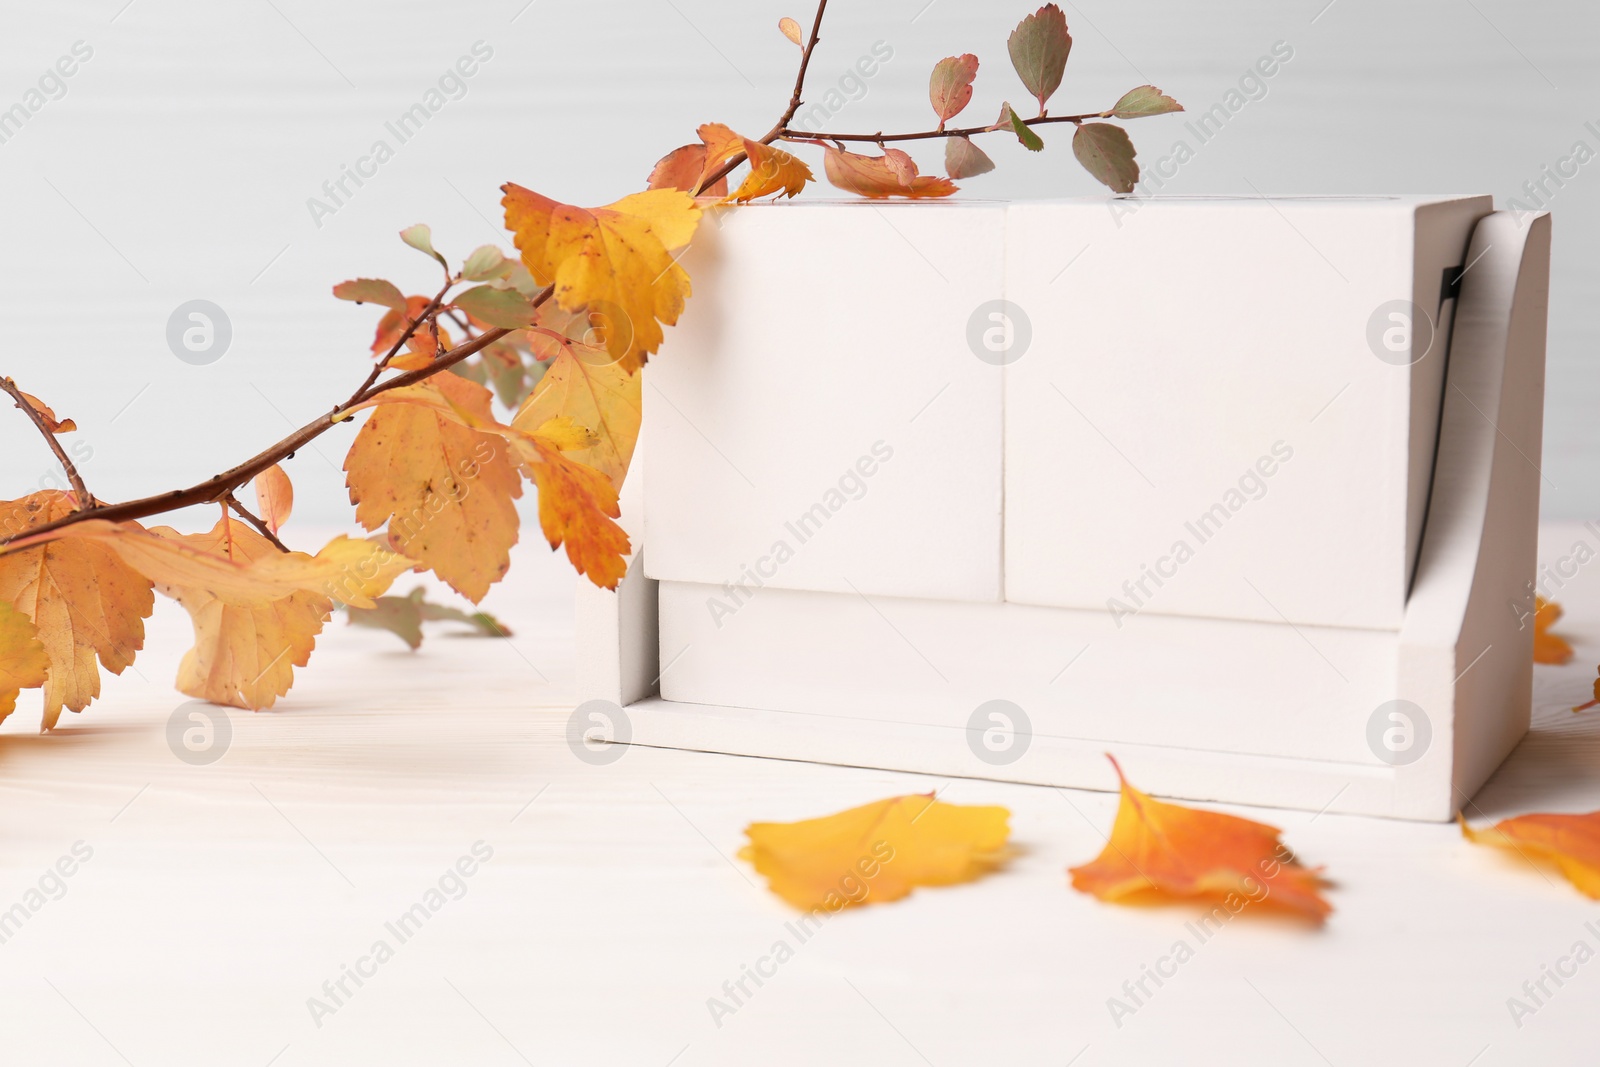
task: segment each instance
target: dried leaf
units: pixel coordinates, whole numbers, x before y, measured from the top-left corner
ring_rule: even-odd
[[[743,143],[749,164],[749,170],[740,187],[728,198],[738,202],[746,202],[773,193],[780,193],[791,198],[799,193],[814,177],[807,164],[783,150],[745,138]]]
[[[447,331],[432,320],[421,324],[407,339],[405,348],[390,361],[389,366],[402,370],[418,369],[431,363],[439,350],[451,348],[451,339]],[[380,319],[371,348],[374,359],[380,359],[385,356],[414,321],[420,321],[431,301],[427,297],[413,296],[406,299],[404,311],[391,309]]]
[[[33,410],[49,433],[57,435],[77,430],[75,422],[71,419],[58,419],[52,409],[32,394],[21,392],[22,399]]]
[[[979,64],[978,58],[970,53],[955,57],[950,57],[940,60],[934,67],[930,77],[929,92],[930,102],[939,120],[938,129],[943,130],[946,122],[962,111],[971,100],[973,92],[972,86]]]
[[[945,153],[946,171],[951,179],[962,179],[980,175],[992,171],[995,165],[988,155],[969,139],[965,137],[951,137],[946,140]]]
[[[1300,866],[1280,842],[1278,828],[1238,817],[1158,801],[1132,787],[1113,758],[1121,789],[1118,812],[1106,847],[1092,863],[1070,869],[1073,887],[1105,901],[1126,901],[1155,893],[1176,897],[1221,896],[1231,905],[1235,897],[1250,903],[1271,903],[1321,922],[1332,909],[1319,894],[1320,872]]]
[[[885,165],[895,174],[902,186],[910,188],[918,172],[917,166],[911,156],[902,150],[891,148],[886,148],[884,154]]]
[[[688,193],[694,193],[703,177],[709,173],[706,163],[707,157],[707,146],[703,143],[685,145],[673,150],[656,163],[648,178],[648,189],[676,189]],[[722,197],[728,193],[727,177],[722,177],[702,191],[702,195]]]
[[[929,794],[893,797],[820,818],[790,823],[753,823],[745,829],[750,842],[738,854],[768,880],[769,889],[797,908],[809,911],[821,908],[836,911],[848,906],[890,902],[905,897],[917,886],[947,885],[973,880],[1004,862],[1009,813],[1004,807],[947,804]]]
[[[292,484],[288,476],[278,464],[274,464],[255,477],[254,484],[259,516],[275,535],[287,521],[292,511],[294,497]]]
[[[1076,157],[1090,174],[1117,193],[1131,193],[1139,178],[1139,168],[1135,159],[1135,150],[1125,130],[1107,123],[1085,123],[1079,126],[1073,140],[1073,150]]]
[[[1176,100],[1164,94],[1154,86],[1143,85],[1129,91],[1123,95],[1112,109],[1112,115],[1117,118],[1130,119],[1183,111],[1184,109]]]
[[[931,176],[914,176],[909,186],[902,184],[900,177],[884,156],[866,156],[829,147],[825,150],[824,169],[830,183],[841,189],[871,198],[902,196],[909,198],[947,197],[959,188],[947,178]]]
[[[568,349],[563,349],[512,421],[511,426],[526,432],[538,432],[541,426],[560,415],[567,415],[592,432],[596,439],[592,448],[569,454],[569,458],[602,472],[620,492],[640,431],[642,407],[642,385],[640,375],[631,375],[619,366],[587,360]]]
[[[0,602],[0,722],[15,710],[16,700],[21,690],[42,687],[46,683],[50,665],[48,653],[38,638],[37,630],[28,615],[6,602]]]
[[[151,582],[104,545],[78,539],[30,543],[21,538],[0,552],[0,599],[30,617],[50,660],[50,675],[44,686],[43,728],[54,728],[63,707],[79,712],[100,694],[99,666],[119,675],[133,660],[144,640],[143,619],[150,615],[154,601]],[[71,496],[51,489],[0,504],[0,529],[17,534],[75,511]]]
[[[1533,658],[1537,664],[1562,665],[1572,660],[1573,650],[1570,644],[1560,636],[1549,632],[1550,627],[1562,616],[1562,608],[1557,604],[1536,596],[1536,610],[1534,616]]]
[[[1063,12],[1055,3],[1049,3],[1023,19],[1008,38],[1008,49],[1014,68],[1029,91],[1038,101],[1041,115],[1049,98],[1059,87],[1070,52],[1072,41]]]
[[[476,636],[491,637],[511,637],[511,631],[490,614],[483,612],[467,613],[455,608],[427,602],[423,587],[417,587],[405,596],[387,596],[378,598],[371,609],[352,608],[347,611],[348,624],[384,630],[395,634],[413,650],[421,646],[423,638],[422,623],[428,621],[457,621],[473,627]]]
[[[375,303],[403,313],[407,308],[406,296],[392,283],[381,279],[356,279],[340,283],[333,287],[333,294],[336,298],[360,303]]]
[[[1531,856],[1553,862],[1581,893],[1593,899],[1600,899],[1600,810],[1580,815],[1536,813],[1505,819],[1488,829],[1474,830],[1458,815],[1463,834],[1472,843],[1512,849],[1526,857]]]
[[[631,195],[607,207],[589,210],[564,205],[511,183],[503,186],[507,227],[513,231],[524,263],[537,281],[553,285],[556,302],[566,310],[614,308],[628,328],[608,331],[607,348],[630,372],[638,369],[663,340],[661,324],[675,324],[691,288],[688,275],[670,254],[691,240],[701,212],[690,197],[676,189],[657,189]]]
[[[395,396],[399,389],[380,395],[373,412],[357,435],[343,464],[357,520],[369,532],[387,524],[388,539],[394,549],[430,569],[459,592],[476,603],[509,568],[509,550],[518,540],[519,519],[513,501],[523,492],[514,459],[497,434],[472,428],[470,419],[494,426],[487,389],[457,376],[438,375],[410,389],[437,398],[441,406],[460,409],[467,417],[455,418]]]
[[[799,24],[795,19],[786,16],[780,19],[778,25],[783,35],[797,45],[802,45],[802,30]]]

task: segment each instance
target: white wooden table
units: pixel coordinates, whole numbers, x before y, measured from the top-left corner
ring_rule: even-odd
[[[161,600],[144,654],[92,709],[42,738],[28,700],[0,732],[0,911],[22,901],[29,917],[0,945],[0,1062],[31,1065],[606,1064],[652,1067],[736,1064],[1393,1064],[1592,1064],[1600,963],[1585,962],[1517,1026],[1506,1004],[1581,941],[1600,951],[1600,909],[1553,873],[1464,842],[1453,826],[1232,808],[1283,827],[1289,844],[1332,876],[1335,913],[1324,930],[1246,913],[1201,943],[1188,928],[1200,906],[1109,907],[1068,889],[1065,868],[1099,852],[1116,796],[640,748],[603,767],[579,761],[565,742],[571,695],[571,580],[564,563],[530,542],[487,605],[517,631],[511,642],[433,637],[414,655],[387,634],[330,624],[309,672],[273,713],[232,713],[233,742],[218,763],[191,767],[168,750],[166,720],[183,699],[169,687],[188,634],[182,611]],[[803,945],[785,925],[796,916],[733,857],[750,820],[811,817],[888,795],[936,788],[949,801],[1008,805],[1020,857],[992,878],[834,917]],[[1600,714],[1575,716],[1600,660],[1600,565],[1590,564],[1555,592],[1578,655],[1571,667],[1538,669],[1534,730],[1473,803],[1475,821],[1524,812],[1600,809]],[[390,928],[480,841],[494,851],[403,942]],[[1195,953],[1118,1024],[1107,1006],[1182,938]],[[718,1025],[707,1005],[782,941],[795,951]],[[1600,551],[1600,534],[1571,525],[1546,527],[1542,560],[1553,565],[1580,539]],[[41,897],[26,896],[78,841],[93,855]],[[368,974],[332,1000],[346,965]],[[369,957],[380,939],[393,951],[381,963]],[[309,997],[335,1009],[314,1019]]]

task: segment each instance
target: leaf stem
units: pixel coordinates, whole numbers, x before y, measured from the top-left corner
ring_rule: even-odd
[[[278,538],[265,521],[250,511],[238,500],[233,492],[229,492],[223,499],[226,506],[230,507],[242,518],[252,526],[278,549],[283,552],[287,553],[291,550]]]
[[[24,397],[22,392],[10,377],[2,377],[0,381],[0,389],[12,397],[18,408],[25,412],[44,438],[64,470],[74,489],[78,511],[96,508],[96,502],[88,490],[81,476],[54,433],[45,425],[43,417]]]

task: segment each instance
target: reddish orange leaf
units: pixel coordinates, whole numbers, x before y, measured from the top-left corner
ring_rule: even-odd
[[[1581,815],[1537,813],[1504,820],[1485,830],[1474,830],[1458,815],[1463,835],[1474,843],[1512,849],[1522,854],[1553,862],[1580,891],[1592,899],[1600,899],[1600,810]]]
[[[1127,901],[1157,893],[1175,897],[1220,896],[1231,907],[1236,902],[1273,904],[1321,922],[1332,909],[1319,894],[1321,870],[1301,867],[1279,840],[1278,828],[1242,818],[1158,801],[1131,786],[1113,758],[1122,795],[1108,845],[1094,861],[1069,870],[1074,888],[1105,901]]]
[[[638,369],[663,340],[661,324],[675,324],[690,292],[690,279],[671,253],[691,240],[701,212],[690,197],[677,189],[656,189],[632,195],[606,207],[589,210],[562,204],[509,182],[503,187],[506,221],[529,272],[541,284],[553,285],[556,303],[570,312],[586,307],[619,318],[618,328],[607,330],[606,347],[630,372]]]
[[[1573,655],[1573,649],[1565,639],[1548,631],[1562,615],[1562,609],[1558,604],[1536,596],[1536,610],[1534,616],[1534,638],[1533,653],[1536,664],[1561,665],[1570,661]]]
[[[931,176],[917,176],[915,164],[910,164],[912,177],[909,184],[902,182],[901,175],[885,156],[866,156],[829,147],[825,149],[824,168],[829,181],[836,187],[870,198],[901,196],[909,198],[947,197],[959,188],[947,178]]]
[[[978,58],[970,53],[942,59],[935,66],[930,77],[929,92],[931,104],[939,120],[938,129],[943,130],[946,122],[964,109],[971,100],[973,92],[972,85],[979,66]]]
[[[809,911],[895,901],[909,895],[915,887],[957,884],[986,874],[1005,860],[1009,812],[1004,807],[958,805],[941,802],[929,794],[892,797],[827,816],[790,823],[753,823],[745,829],[750,842],[738,855],[768,879],[769,889],[797,908]]]
[[[648,179],[648,189],[676,189],[688,193],[694,193],[699,186],[700,180],[710,172],[707,166],[707,147],[704,143],[684,145],[674,150],[657,162]],[[701,191],[702,195],[721,197],[726,195],[728,190],[727,180],[724,176]]]
[[[11,544],[0,555],[0,598],[31,618],[50,661],[50,673],[44,688],[43,728],[53,728],[63,707],[79,712],[100,694],[99,665],[118,675],[132,662],[144,639],[143,619],[152,614],[154,598],[150,581],[126,564],[110,547],[73,537],[32,545]],[[14,534],[62,517],[75,510],[71,496],[48,489],[0,505],[0,529]]]
[[[418,327],[407,340],[406,345],[390,362],[389,366],[401,370],[418,369],[430,363],[439,349],[452,347],[449,333],[429,322]],[[390,350],[413,321],[419,320],[431,301],[427,297],[413,296],[406,299],[406,312],[390,309],[380,320],[371,349],[374,357],[380,359]]]
[[[274,464],[253,479],[260,517],[275,535],[289,517],[292,510],[294,497],[292,483],[279,464]]]
[[[38,416],[47,431],[56,435],[74,431],[78,428],[72,419],[58,419],[52,409],[32,394],[22,392],[21,396]]]

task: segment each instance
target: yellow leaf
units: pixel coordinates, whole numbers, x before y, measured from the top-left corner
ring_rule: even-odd
[[[1577,815],[1536,813],[1503,820],[1490,829],[1474,830],[1458,815],[1463,835],[1476,844],[1491,845],[1514,850],[1526,857],[1531,855],[1554,863],[1579,891],[1592,899],[1600,899],[1600,811]]]
[[[693,199],[681,190],[664,188],[633,194],[608,206],[589,210],[562,204],[514,184],[503,185],[506,225],[513,233],[524,263],[539,285],[553,285],[556,302],[568,312],[586,307],[618,321],[606,331],[606,348],[628,371],[636,371],[663,341],[662,324],[675,324],[691,291],[688,275],[670,253],[690,242],[701,214]]]
[[[161,584],[157,589],[182,605],[192,618],[196,644],[182,658],[176,686],[184,694],[216,703],[256,710],[269,707],[293,685],[293,668],[305,665],[334,602],[320,593],[302,590],[280,597],[221,597],[202,587]],[[283,555],[274,545],[247,525],[224,516],[210,532],[196,535],[169,535],[185,545],[244,566]]]
[[[275,535],[289,518],[293,505],[293,486],[288,476],[278,464],[274,464],[256,476],[254,483],[260,517]]]
[[[1121,790],[1119,808],[1106,848],[1090,863],[1069,870],[1074,888],[1105,901],[1132,902],[1152,894],[1176,897],[1219,897],[1232,913],[1250,904],[1266,903],[1297,912],[1320,923],[1332,909],[1319,894],[1320,871],[1301,867],[1279,840],[1278,828],[1238,817],[1158,801],[1131,786],[1114,759]]]
[[[49,677],[44,686],[43,728],[55,727],[63,707],[79,712],[100,694],[99,665],[118,675],[132,662],[144,639],[143,619],[151,614],[154,600],[150,582],[106,546],[81,539],[69,539],[31,545],[12,543],[0,555],[0,601],[8,602],[31,619],[50,661]],[[0,529],[14,535],[71,513],[75,509],[69,495],[49,489],[0,505]]]
[[[897,901],[918,886],[949,885],[977,878],[1004,862],[1009,813],[1004,807],[955,805],[941,802],[928,795],[897,796],[824,817],[790,823],[753,823],[745,829],[750,843],[738,854],[766,878],[772,891],[799,909],[836,911],[848,906]]]
[[[569,458],[604,473],[615,488],[620,491],[638,438],[641,421],[641,375],[630,374],[617,364],[606,364],[586,359],[564,347],[511,422],[512,427],[534,434],[555,417],[566,415],[594,433],[595,441],[590,447],[569,452]]]
[[[490,394],[486,388],[447,372],[405,389],[381,394],[373,412],[356,436],[343,465],[357,520],[369,531],[387,524],[388,539],[395,550],[426,566],[462,594],[477,603],[509,567],[509,550],[518,540],[519,518],[513,501],[523,492],[515,461],[499,435],[473,426],[497,426],[490,409]]]
[[[781,193],[791,198],[798,194],[813,178],[810,168],[802,161],[783,150],[745,138],[743,145],[749,161],[749,171],[740,186],[729,199],[744,202],[773,193]]]
[[[1548,631],[1561,616],[1563,611],[1559,605],[1536,596],[1536,609],[1534,617],[1534,661],[1541,664],[1560,665],[1569,662],[1573,655],[1573,649],[1565,639]]]
[[[50,663],[48,655],[29,616],[8,603],[0,602],[0,722],[14,710],[21,689],[42,687],[47,679]]]

